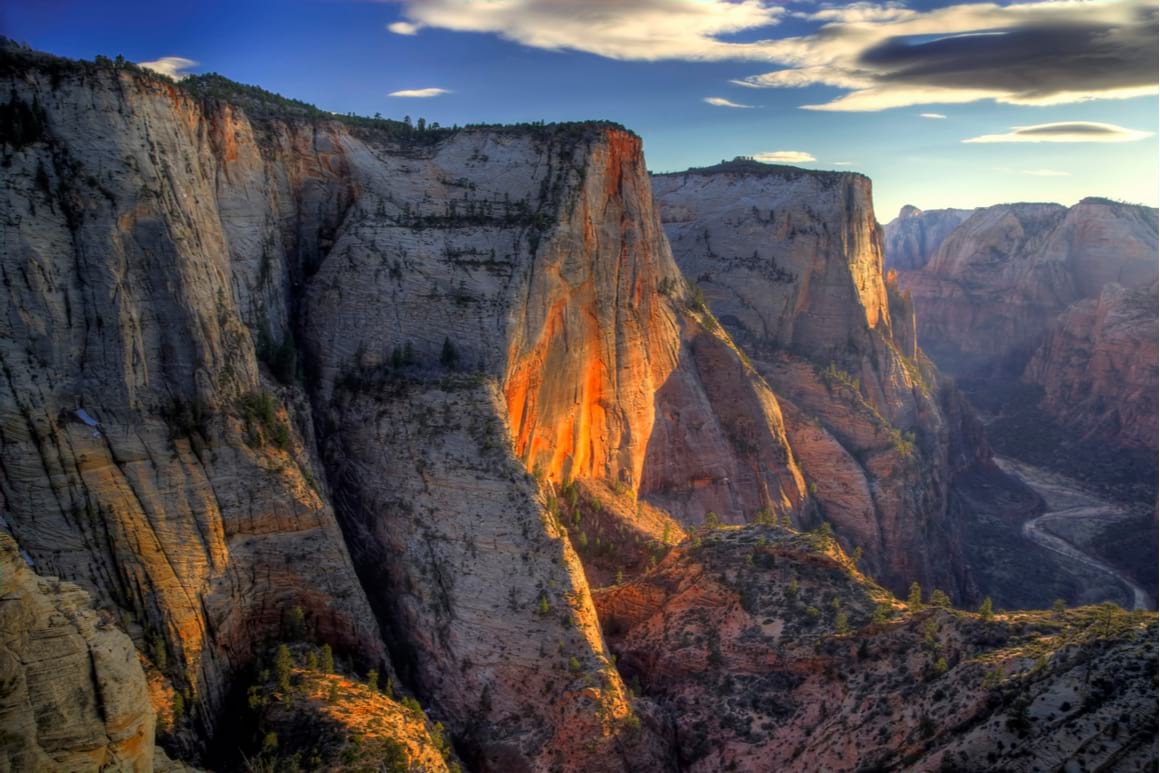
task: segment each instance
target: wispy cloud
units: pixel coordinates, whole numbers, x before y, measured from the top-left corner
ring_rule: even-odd
[[[430,98],[452,93],[447,89],[431,87],[433,88],[407,89],[392,92],[387,95],[390,97],[415,98]]]
[[[961,104],[984,100],[1023,105],[1046,105],[1150,95],[1158,92],[1156,75],[1158,10],[1154,0],[1018,0],[1002,5],[995,2],[965,2],[927,10],[915,10],[893,2],[860,2],[794,13],[769,0],[593,0],[398,0],[403,19],[388,26],[396,34],[413,35],[428,27],[467,32],[491,33],[524,45],[551,50],[576,50],[621,60],[761,61],[779,68],[740,80],[750,87],[785,88],[825,85],[847,92],[823,104],[804,105],[808,110],[871,111],[926,104]],[[808,34],[775,39],[761,36],[788,15],[820,25]],[[738,41],[741,32],[753,40]]]
[[[919,114],[921,118],[928,119],[933,119],[938,120],[945,119],[948,117],[944,114],[929,112]]]
[[[1044,142],[1087,143],[1127,142],[1136,141],[1152,136],[1152,132],[1129,129],[1112,124],[1095,122],[1074,121],[1012,127],[1010,132],[999,134],[990,134],[961,140],[965,143],[1040,143]]]
[[[815,157],[808,152],[798,151],[787,151],[784,150],[760,153],[753,156],[754,160],[767,163],[775,163],[794,164],[807,163],[816,161]]]
[[[742,104],[733,102],[727,99],[719,97],[705,97],[703,101],[708,104],[720,107],[750,109],[754,107],[753,105]]]
[[[190,73],[181,72],[195,66],[199,62],[183,57],[170,56],[150,61],[137,63],[141,67],[178,80],[186,78]]]
[[[402,0],[403,21],[388,26],[391,32],[410,35],[426,27],[458,31],[492,33],[524,45],[551,50],[570,49],[621,60],[654,60],[673,59],[712,61],[763,58],[761,43],[734,42],[723,37],[776,24],[786,11],[780,6],[767,0],[614,0],[504,0],[500,2],[468,2],[464,0]]]
[[[833,161],[831,165],[838,166],[846,166],[855,165],[856,162],[850,161]]]
[[[416,24],[404,21],[400,21],[387,25],[387,29],[391,32],[399,35],[410,36],[417,35],[422,26]]]
[[[825,104],[805,105],[809,110],[872,111],[922,104],[958,104],[987,100],[1026,105],[1050,105],[1098,99],[1117,99],[1157,93],[1157,7],[1151,0],[1103,0],[1097,3],[1074,0],[1043,0],[1000,5],[993,3],[964,3],[923,11],[890,4],[857,3],[804,15],[824,24],[812,34],[770,41],[762,47],[765,55],[785,68],[744,79],[754,86],[785,88],[825,85],[848,91]]]

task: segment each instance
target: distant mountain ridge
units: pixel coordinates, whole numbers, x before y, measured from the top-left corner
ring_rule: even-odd
[[[960,213],[918,214],[912,209],[887,225],[887,266],[898,271],[900,286],[912,294],[918,320],[918,340],[941,367],[958,376],[1045,384],[1048,374],[1084,371],[1093,358],[1106,362],[1118,359],[1140,360],[1130,395],[1120,390],[1124,383],[1103,365],[1099,370],[1108,376],[1085,381],[1082,403],[1103,416],[1079,420],[1077,426],[1115,444],[1155,448],[1156,395],[1149,395],[1148,341],[1155,340],[1155,314],[1144,313],[1136,303],[1132,322],[1141,332],[1120,338],[1120,348],[1128,340],[1137,341],[1141,349],[1134,354],[1099,352],[1106,341],[1097,335],[1092,348],[1066,348],[1057,334],[1062,318],[1068,315],[1069,341],[1094,335],[1076,328],[1092,315],[1068,311],[1076,304],[1094,304],[1110,286],[1133,290],[1149,287],[1158,277],[1157,209],[1090,196],[1070,208],[1055,204],[1004,204],[975,210],[945,235],[940,230]],[[1075,400],[1062,404],[1058,385],[1049,388],[1044,406],[1062,420],[1077,421]],[[922,250],[915,250],[915,231],[929,235]],[[941,225],[933,231],[921,231],[924,217]],[[1108,409],[1122,418],[1109,418]]]

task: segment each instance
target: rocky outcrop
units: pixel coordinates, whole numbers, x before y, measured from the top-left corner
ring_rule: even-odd
[[[958,375],[998,374],[1008,379],[1021,373],[1029,357],[1064,310],[1079,299],[1096,298],[1109,281],[1131,288],[1149,284],[1157,278],[1157,215],[1155,209],[1090,198],[1068,209],[1054,204],[1005,204],[978,210],[942,242],[921,271],[900,271],[900,285],[912,292],[917,312],[920,343],[942,368]]]
[[[5,729],[0,740],[0,769],[33,773],[65,770],[78,771],[114,770],[147,773],[153,770],[155,717],[142,667],[132,641],[116,626],[108,613],[95,608],[92,598],[78,586],[55,578],[39,576],[27,566],[13,538],[0,530],[0,724]]]
[[[1155,615],[1124,612],[1113,606],[1036,613],[976,614],[952,609],[936,598],[909,608],[859,574],[851,560],[822,532],[804,534],[778,528],[749,527],[715,532],[673,551],[652,573],[597,594],[597,604],[621,671],[673,721],[681,770],[798,771],[870,769],[943,770],[1030,770],[1047,767],[1134,770],[1156,757],[1156,685],[1149,672],[1154,668]]]
[[[885,264],[887,268],[901,271],[922,269],[939,245],[965,220],[975,211],[968,209],[950,209],[922,210],[910,204],[902,207],[897,217],[884,226]]]
[[[0,297],[0,456],[0,493],[13,535],[43,571],[80,583],[120,621],[178,689],[188,691],[202,727],[212,728],[233,679],[263,643],[283,636],[296,615],[313,636],[368,664],[383,664],[385,652],[335,519],[312,444],[311,410],[301,387],[279,385],[259,362],[257,342],[268,334],[281,341],[290,276],[305,253],[292,239],[325,232],[335,214],[326,188],[337,185],[327,130],[281,124],[266,136],[270,154],[246,156],[238,146],[254,128],[226,106],[212,111],[169,83],[134,71],[87,65],[5,50],[0,90],[23,129],[6,139],[2,152],[8,183],[0,195],[4,237],[0,265],[6,290]],[[260,253],[265,270],[248,262]]]
[[[1062,424],[1085,436],[1094,436],[1114,446],[1157,449],[1157,283],[1130,290],[1115,283],[1106,284],[1098,297],[1071,304],[1033,355],[1024,373],[1024,380],[1044,388],[1042,407]]]
[[[654,191],[678,264],[772,388],[783,410],[789,445],[825,518],[849,547],[861,547],[869,570],[900,593],[913,578],[934,583],[964,598],[975,592],[959,551],[955,520],[949,516],[949,490],[957,474],[975,465],[987,465],[988,453],[969,411],[962,407],[952,385],[941,377],[915,345],[914,310],[904,292],[884,283],[882,242],[873,211],[870,180],[858,174],[822,173],[739,160],[714,167],[652,177]]]
[[[583,572],[545,494],[580,479],[665,505],[683,522],[740,521],[754,512],[797,518],[809,502],[775,396],[683,284],[656,216],[638,138],[613,125],[587,124],[418,132],[391,121],[339,121],[313,108],[210,76],[177,85],[133,68],[75,63],[9,48],[0,71],[5,114],[19,127],[2,151],[15,181],[0,200],[5,239],[0,434],[5,461],[0,486],[15,537],[39,563],[90,588],[159,667],[158,691],[189,696],[201,740],[212,737],[227,696],[259,650],[287,636],[328,643],[358,666],[401,677],[447,725],[480,769],[648,767],[666,758],[663,735],[631,701],[607,659]],[[617,530],[634,509],[610,508],[608,528]],[[582,762],[568,751],[582,742],[593,747]]]

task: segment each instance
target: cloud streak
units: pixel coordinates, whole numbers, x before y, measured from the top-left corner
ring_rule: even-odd
[[[1102,99],[1126,98],[1156,93],[1157,8],[1144,0],[1107,0],[1100,2],[1045,0],[1010,4],[970,3],[921,12],[894,6],[857,5],[820,11],[809,17],[825,22],[815,33],[772,42],[766,52],[786,68],[744,79],[755,86],[786,88],[822,85],[840,88],[848,92],[826,103],[803,106],[814,110],[869,111],[923,104],[960,104],[987,99],[1019,105],[1047,105]]]
[[[403,20],[388,26],[393,33],[411,35],[426,27],[465,32],[491,33],[521,44],[542,49],[582,51],[613,59],[654,61],[670,59],[711,61],[763,58],[761,43],[734,42],[723,37],[776,24],[785,12],[782,7],[766,0],[586,0],[507,0],[480,3],[473,0],[403,0]]]
[[[945,114],[925,112],[924,113],[920,113],[920,117],[926,119],[941,120],[947,118]]]
[[[388,94],[389,97],[406,98],[431,98],[451,93],[451,91],[447,89],[431,87],[433,88],[407,89],[395,91]]]
[[[744,109],[750,109],[754,107],[753,105],[742,104],[733,102],[727,99],[719,97],[706,97],[702,100],[707,104],[720,107]]]
[[[1019,0],[1003,5],[993,2],[970,2],[927,10],[915,10],[893,2],[860,2],[808,12],[788,10],[769,0],[457,0],[398,0],[403,18],[387,27],[396,34],[413,35],[426,28],[493,34],[521,44],[542,49],[580,51],[618,60],[759,61],[779,68],[733,82],[756,88],[834,87],[846,92],[825,103],[802,105],[808,110],[869,111],[928,104],[960,104],[986,100],[1022,105],[1054,105],[1098,99],[1120,99],[1156,94],[1157,26],[1160,15],[1154,0]],[[768,37],[785,17],[819,25],[811,33],[777,39]]]
[[[181,72],[195,66],[199,62],[183,57],[170,56],[155,60],[137,63],[141,67],[177,80],[181,80],[189,76],[189,73]]]
[[[796,164],[807,163],[816,161],[815,157],[808,152],[800,151],[787,151],[783,150],[760,153],[753,156],[754,160],[766,163]]]
[[[1108,143],[1137,141],[1152,136],[1152,132],[1129,129],[1112,124],[1095,122],[1074,121],[1012,127],[1011,131],[999,134],[990,134],[961,140],[969,144],[1010,143]]]

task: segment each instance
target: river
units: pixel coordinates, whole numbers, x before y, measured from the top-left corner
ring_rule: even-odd
[[[996,456],[993,461],[1006,472],[1017,477],[1043,497],[1048,508],[1045,513],[1023,524],[1023,534],[1039,545],[1071,561],[1110,575],[1131,591],[1134,609],[1151,609],[1151,593],[1118,569],[1097,556],[1044,528],[1051,520],[1074,519],[1110,520],[1122,517],[1129,511],[1123,505],[1100,498],[1083,489],[1079,483],[1062,475],[1012,459]]]

